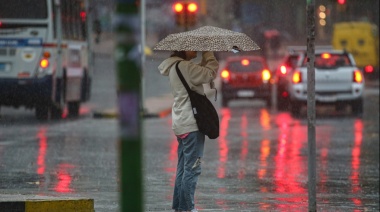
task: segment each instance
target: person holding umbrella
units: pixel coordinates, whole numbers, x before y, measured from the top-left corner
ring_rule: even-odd
[[[242,51],[251,51],[260,49],[261,48],[250,38],[246,34],[212,26],[204,26],[194,30],[178,33],[170,34],[158,43],[153,50],[173,51],[172,55],[161,63],[158,68],[161,74],[169,77],[171,89],[174,98],[174,102],[172,108],[172,128],[178,140],[178,160],[172,207],[176,212],[197,211],[194,206],[194,198],[195,190],[198,178],[201,172],[201,159],[203,155],[205,135],[200,132],[193,114],[191,103],[188,93],[177,73],[176,66],[178,65],[180,71],[191,90],[195,91],[200,94],[204,94],[203,84],[210,83],[210,87],[213,88],[213,81],[216,77],[219,66],[218,62],[213,53],[216,51],[227,51],[236,53]],[[202,52],[202,60],[200,65],[190,61],[197,57],[197,52]]]
[[[176,65],[179,61],[178,67],[185,79],[191,89],[201,94],[204,94],[203,84],[210,83],[216,78],[219,64],[212,52],[208,51],[202,52],[202,60],[200,65],[190,61],[198,56],[196,51],[174,51],[169,58],[163,61],[158,67],[161,74],[169,77],[170,84],[172,93],[174,98],[174,102],[172,108],[172,129],[177,137],[178,145],[178,160],[175,184],[174,188],[172,208],[177,212],[182,211],[197,211],[194,206],[194,196],[198,177],[201,173],[201,159],[203,155],[205,135],[199,132],[196,121],[194,117],[188,93],[176,72]]]

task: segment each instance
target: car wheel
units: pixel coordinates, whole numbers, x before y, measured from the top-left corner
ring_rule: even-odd
[[[353,101],[351,104],[352,113],[356,115],[361,115],[363,112],[363,101],[362,99],[358,99],[358,100]]]
[[[63,97],[64,99],[64,94],[62,91],[60,95],[60,100],[56,102],[53,102],[50,109],[51,109],[51,118],[54,119],[60,119],[62,118],[63,110],[63,109],[65,105]]]
[[[61,118],[63,113],[63,109],[61,107],[54,105],[51,108],[51,115],[52,119],[59,119]]]
[[[290,106],[290,111],[293,116],[299,116],[301,111],[301,104],[298,102],[292,102]]]
[[[79,101],[75,101],[73,102],[69,102],[68,105],[68,110],[69,116],[74,117],[78,117],[79,113],[80,106],[80,102]]]

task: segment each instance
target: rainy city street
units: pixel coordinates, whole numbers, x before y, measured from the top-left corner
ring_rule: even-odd
[[[93,118],[93,111],[97,110],[115,108],[116,102],[114,68],[112,57],[106,54],[97,54],[95,58],[95,68],[91,101],[81,106],[79,119],[65,116],[60,120],[46,121],[37,121],[32,110],[1,108],[0,114],[0,184],[1,196],[24,195],[22,196],[36,195],[61,197],[94,198],[95,211],[118,211],[119,183],[123,180],[118,178],[118,118]],[[304,109],[299,118],[292,117],[289,112],[273,111],[260,101],[235,101],[230,103],[229,107],[221,107],[219,98],[215,103],[220,119],[220,137],[215,140],[206,140],[202,169],[196,192],[196,207],[202,211],[307,211],[308,203],[308,138],[306,114]],[[366,86],[364,101],[364,112],[362,117],[353,116],[349,109],[337,112],[332,108],[324,107],[317,109],[316,131],[317,175],[317,210],[322,211],[379,211],[379,88],[377,83]],[[145,211],[171,211],[171,201],[176,169],[176,156],[177,142],[171,128],[171,115],[159,118],[143,118],[143,150],[144,203]],[[144,76],[144,99],[163,96],[170,92],[167,79],[159,75],[156,67],[167,55],[155,55],[147,58]]]

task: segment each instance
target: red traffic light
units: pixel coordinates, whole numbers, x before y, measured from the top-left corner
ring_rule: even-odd
[[[185,6],[181,3],[177,3],[173,5],[173,10],[178,13],[182,12],[184,7]]]
[[[346,3],[346,0],[337,0],[338,4],[342,5]]]
[[[86,12],[84,11],[80,11],[80,15],[82,22],[85,22],[86,18]]]
[[[192,2],[177,2],[173,4],[173,9],[175,17],[175,21],[178,26],[182,26],[186,27],[193,26],[195,25],[197,20],[196,19],[198,9],[198,5],[196,3]]]
[[[195,3],[182,3],[178,2],[180,3],[175,3],[173,6],[173,8],[174,12],[179,13],[184,12],[188,12],[193,13],[197,12],[198,8],[198,5]]]
[[[197,4],[193,3],[189,3],[187,6],[187,10],[190,12],[192,12],[192,13],[197,11],[198,7]]]

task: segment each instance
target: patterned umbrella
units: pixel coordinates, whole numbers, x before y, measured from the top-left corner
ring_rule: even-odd
[[[158,43],[154,48],[154,50],[179,51],[230,51],[234,52],[243,51],[251,51],[261,49],[258,45],[244,33],[236,32],[229,30],[211,26],[206,26],[190,31],[172,34],[169,35]]]

